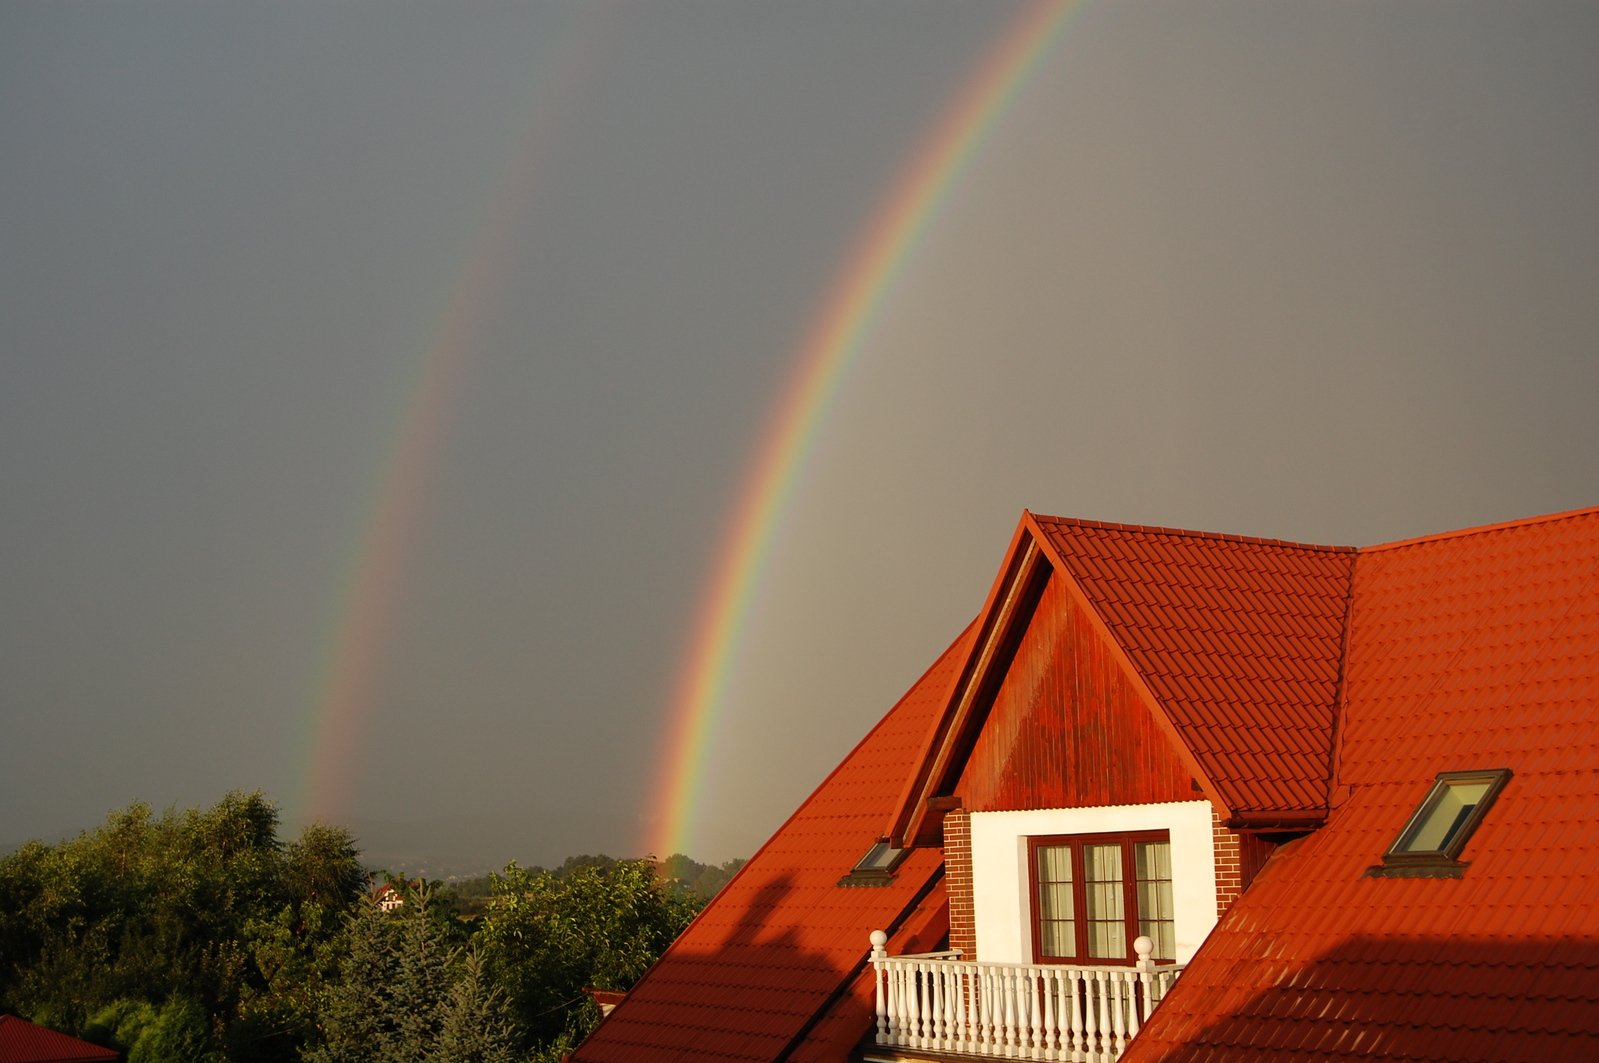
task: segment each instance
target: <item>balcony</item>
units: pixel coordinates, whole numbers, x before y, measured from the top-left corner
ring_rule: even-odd
[[[1012,965],[961,961],[955,952],[888,957],[884,932],[873,931],[871,959],[876,973],[876,1045],[887,1052],[865,1054],[866,1060],[929,1059],[945,1054],[1012,1059],[1107,1063],[1117,1060],[1182,970],[1181,965],[1156,964],[1150,959],[1152,944],[1147,936],[1135,939],[1135,966]]]

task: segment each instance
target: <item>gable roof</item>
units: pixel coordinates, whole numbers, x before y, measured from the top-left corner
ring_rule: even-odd
[[[890,834],[928,844],[937,824],[928,802],[949,790],[1005,670],[1019,629],[1037,604],[1045,578],[1062,577],[1119,651],[1122,666],[1228,822],[1242,826],[1312,825],[1326,813],[1345,622],[1355,553],[1354,549],[1025,514],[977,626],[980,633],[929,739],[927,755],[907,784]]]
[[[120,1053],[35,1024],[14,1015],[0,1015],[0,1063],[108,1063],[121,1059]]]
[[[1124,1061],[1378,1057],[1449,1060],[1567,1059],[1599,1056],[1599,849],[1591,843],[1599,812],[1599,508],[1363,549],[1356,564],[1334,806],[1324,827],[1279,850],[1211,934]],[[1460,879],[1368,877],[1441,771],[1509,768],[1513,775],[1460,856],[1468,865]]]
[[[717,896],[571,1057],[577,1063],[669,1063],[674,1060],[834,1060],[842,1058],[873,1022],[873,982],[866,960],[871,929],[888,931],[892,950],[916,952],[932,948],[948,932],[941,855],[936,849],[911,852],[884,886],[843,887],[838,883],[879,838],[899,790],[905,764],[917,758],[928,724],[964,655],[970,632],[963,634]]]
[[[914,850],[883,889],[841,889],[836,882],[887,825],[914,840],[960,760],[1045,584],[1059,576],[1082,606],[1213,803],[1239,827],[1290,829],[1302,836],[1280,848],[1221,921],[1123,1058],[1128,1062],[1285,1058],[1560,1059],[1599,1055],[1599,848],[1590,844],[1599,797],[1599,507],[1359,550],[1025,515],[981,615],[699,918],[572,1058],[588,1062],[692,1059],[840,1060],[870,1027],[872,984],[863,964],[869,929],[889,929],[891,954],[931,949],[949,926],[937,849]],[[1368,877],[1440,771],[1506,768],[1515,773],[1461,855],[1469,870],[1456,879]]]

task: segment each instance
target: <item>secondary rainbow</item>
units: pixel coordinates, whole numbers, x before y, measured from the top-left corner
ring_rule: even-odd
[[[529,118],[487,184],[494,192],[486,199],[439,311],[406,372],[378,473],[362,507],[358,530],[341,572],[301,722],[304,746],[297,752],[287,811],[292,818],[308,820],[349,813],[360,776],[359,750],[376,710],[374,700],[399,596],[413,557],[413,543],[423,512],[430,475],[457,387],[476,343],[482,316],[495,299],[514,242],[531,210],[540,169],[559,140],[571,99],[600,64],[600,48],[613,17],[606,8],[590,8],[549,48],[549,58],[529,80],[524,112]]]
[[[794,367],[772,415],[724,531],[718,562],[691,628],[693,634],[668,713],[664,756],[652,807],[663,812],[654,818],[644,847],[660,857],[687,851],[698,842],[699,785],[725,704],[728,670],[737,653],[740,634],[774,538],[824,415],[878,310],[947,195],[997,121],[1082,4],[1053,2],[1030,4],[1013,19],[954,97],[897,181],[861,240],[854,246],[794,358]]]

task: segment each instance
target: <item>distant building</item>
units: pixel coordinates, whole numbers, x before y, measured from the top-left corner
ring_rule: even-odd
[[[985,1058],[1115,1061],[1343,1059],[1596,1060],[1599,1056],[1599,622],[1599,508],[1357,549],[1024,515],[978,618],[752,859],[571,1057],[577,1063],[689,1060],[898,1061]]]
[[[398,888],[392,883],[385,882],[373,892],[373,899],[380,910],[389,913],[397,911],[405,906],[405,899],[403,889]]]

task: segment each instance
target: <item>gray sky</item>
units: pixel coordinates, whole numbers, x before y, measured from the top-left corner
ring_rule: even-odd
[[[412,472],[358,739],[336,763],[346,786],[331,817],[449,836],[489,864],[637,851],[648,831],[669,703],[726,526],[807,333],[860,241],[1022,5],[914,0],[607,4],[7,3],[0,21],[0,844],[87,827],[133,799],[182,807],[259,787],[299,815],[329,648],[414,400],[425,392],[436,415]],[[1355,545],[1599,503],[1599,123],[1599,4],[1125,2],[1081,4],[940,204],[854,355],[798,479],[729,677],[727,714],[707,752],[699,860],[749,855],[978,610],[1021,510]],[[420,385],[427,366],[447,367],[447,387]]]

